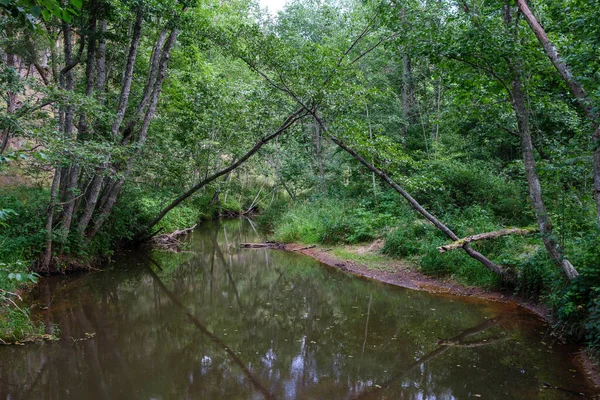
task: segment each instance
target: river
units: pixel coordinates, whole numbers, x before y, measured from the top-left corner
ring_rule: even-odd
[[[61,332],[59,341],[21,346],[0,346],[0,399],[146,399],[150,400],[185,399],[550,399],[591,398],[595,392],[573,360],[575,348],[560,344],[542,321],[516,306],[418,292],[361,279],[330,268],[306,256],[277,250],[239,248],[239,243],[264,240],[246,219],[207,223],[190,235],[186,252],[176,253],[154,251],[121,253],[102,271],[42,280],[30,297],[33,317],[45,323],[49,331]]]

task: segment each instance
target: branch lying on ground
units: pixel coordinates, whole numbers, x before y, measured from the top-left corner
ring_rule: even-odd
[[[176,238],[183,236],[187,234],[197,227],[197,223],[195,225],[189,228],[178,230],[168,234],[164,234],[153,237],[151,241],[154,244],[158,247],[169,250],[174,251],[179,250],[182,242]]]
[[[538,232],[538,229],[534,228],[522,229],[524,228],[511,228],[490,232],[482,233],[470,236],[457,240],[450,244],[438,247],[438,252],[443,253],[461,248],[467,244],[476,241],[493,239],[509,235],[529,235]]]

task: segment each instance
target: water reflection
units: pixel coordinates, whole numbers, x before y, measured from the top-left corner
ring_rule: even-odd
[[[238,243],[262,240],[246,220],[206,225],[192,236],[188,253],[129,253],[116,260],[110,271],[44,281],[33,298],[36,316],[45,321],[49,330],[60,328],[61,342],[0,348],[0,398],[21,399],[391,399],[451,399],[480,398],[556,399],[583,398],[578,393],[592,394],[582,375],[575,371],[568,350],[543,337],[547,329],[528,314],[499,305],[428,295],[361,280],[328,269],[301,255],[265,250],[239,250]]]

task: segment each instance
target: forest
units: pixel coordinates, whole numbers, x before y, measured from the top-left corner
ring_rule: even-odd
[[[561,340],[584,345],[592,360],[600,356],[600,4],[599,0],[291,0],[277,13],[269,12],[256,1],[232,0],[0,0],[0,343],[11,343],[46,332],[21,298],[49,276],[96,271],[127,250],[148,246],[154,239],[216,219],[251,217],[271,241],[344,249],[354,245],[380,243],[373,259],[399,260],[427,276],[492,291],[501,291],[547,307],[552,313],[552,334]]]

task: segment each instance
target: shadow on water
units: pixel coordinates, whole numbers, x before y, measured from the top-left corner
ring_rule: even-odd
[[[572,362],[571,349],[554,342],[547,334],[548,329],[534,317],[510,306],[479,301],[471,302],[397,288],[362,280],[323,267],[315,261],[301,255],[265,249],[241,250],[238,243],[263,240],[248,220],[206,224],[191,236],[187,253],[132,252],[119,255],[107,271],[44,280],[30,299],[34,316],[45,323],[49,331],[60,330],[60,342],[14,347],[0,347],[0,399],[379,399],[389,398],[408,399],[567,399],[590,398],[594,392]]]

